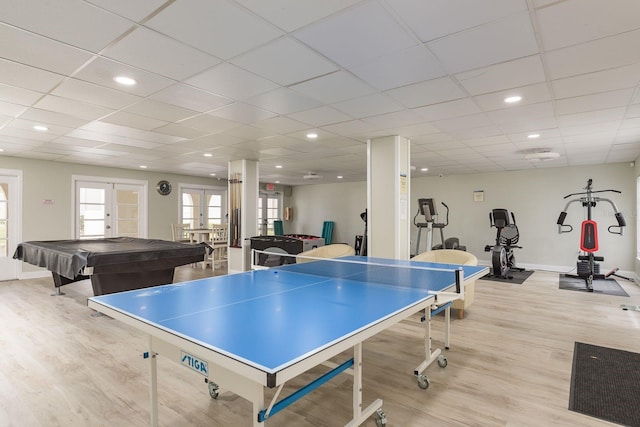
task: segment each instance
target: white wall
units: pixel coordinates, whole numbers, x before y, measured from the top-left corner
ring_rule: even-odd
[[[528,267],[568,270],[575,267],[579,244],[581,222],[585,217],[587,211],[577,204],[571,205],[565,223],[574,225],[574,232],[558,235],[556,222],[567,201],[562,198],[567,194],[583,191],[588,179],[592,177],[594,189],[619,189],[623,194],[608,193],[601,196],[611,198],[623,213],[628,224],[622,236],[609,234],[605,229],[616,222],[609,204],[600,203],[593,212],[593,218],[599,223],[600,250],[597,254],[606,257],[600,268],[604,273],[615,266],[626,272],[635,270],[636,198],[636,170],[627,163],[604,165],[537,169],[517,171],[435,177],[412,178],[410,217],[416,214],[418,197],[432,197],[437,200],[439,214],[446,212],[440,203],[444,201],[450,208],[449,226],[445,230],[445,238],[454,236],[482,261],[489,262],[490,254],[484,252],[485,245],[495,243],[495,228],[489,228],[489,212],[494,208],[505,208],[514,212],[520,232],[520,244],[524,249],[517,249],[516,256],[518,263]],[[322,184],[294,187],[291,203],[297,211],[290,232],[320,234],[323,220],[335,220],[334,241],[353,244],[356,234],[362,234],[364,225],[359,216],[366,204],[366,183]],[[485,202],[473,202],[473,190],[484,190]],[[412,226],[411,247],[413,251],[417,229]],[[440,243],[436,232],[433,243]]]

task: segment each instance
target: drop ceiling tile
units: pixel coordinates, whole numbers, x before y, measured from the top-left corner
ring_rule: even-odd
[[[75,78],[132,94],[145,97],[150,95],[175,83],[174,80],[111,60],[106,58],[97,57],[74,75]],[[124,86],[117,83],[113,80],[117,76],[124,76],[132,78],[138,83],[133,86]]]
[[[151,130],[169,124],[165,121],[162,121],[139,115],[126,112],[120,111],[101,119],[102,122],[110,123],[149,131]]]
[[[246,125],[242,125],[225,131],[221,135],[226,135],[244,140],[257,140],[263,138],[272,136],[271,132],[252,126]]]
[[[625,108],[614,108],[602,110],[558,116],[559,124],[563,127],[567,127],[603,123],[615,121],[620,121],[624,118]]]
[[[457,74],[454,76],[470,94],[477,95],[489,93],[527,86],[547,81],[541,59],[539,55],[534,55],[521,58],[475,70]]]
[[[15,117],[19,116],[22,112],[26,111],[27,107],[23,105],[16,104],[2,101],[0,101],[0,115],[4,116]]]
[[[626,113],[625,117],[630,118],[640,117],[640,104],[634,104],[630,106],[629,106]]]
[[[83,102],[51,95],[47,95],[35,104],[34,107],[54,112],[59,112],[83,119],[87,121],[94,120],[111,113],[115,110],[111,109],[89,104]]]
[[[421,115],[425,120],[430,121],[441,120],[458,116],[466,116],[479,113],[482,111],[469,99],[459,99],[461,100],[456,100],[413,109],[417,113]]]
[[[414,111],[410,110],[399,111],[361,119],[364,121],[371,124],[379,129],[386,129],[395,131],[399,131],[403,126],[417,125],[423,121],[422,117]]]
[[[103,9],[108,10],[116,14],[127,18],[137,22],[150,15],[160,7],[166,3],[166,0],[147,0],[141,1],[121,0],[85,0],[89,3],[95,4]]]
[[[245,103],[239,102],[222,107],[211,112],[209,114],[239,123],[249,124],[276,116],[277,114],[261,109]]]
[[[246,99],[245,102],[260,108],[280,114],[288,114],[313,108],[322,104],[318,101],[288,88],[283,87],[278,89],[258,95],[254,97]]]
[[[200,50],[226,60],[261,45],[282,35],[282,31],[271,25],[245,9],[232,2],[223,0],[182,0],[171,4],[147,22],[147,26]]]
[[[197,138],[206,134],[205,132],[179,124],[169,124],[156,128],[153,131],[157,133],[165,134],[187,139]]]
[[[437,128],[444,132],[448,132],[455,137],[454,132],[466,129],[490,127],[493,125],[487,115],[483,113],[464,116],[456,117],[433,121],[432,124]],[[498,133],[494,131],[490,135],[495,135]]]
[[[312,126],[323,126],[348,121],[353,119],[352,117],[329,106],[323,106],[316,108],[291,114],[288,116],[297,121],[305,123]]]
[[[42,124],[39,122],[35,122],[32,120],[18,118],[15,119],[7,126],[16,129],[21,129],[30,133],[36,138],[43,140],[50,140],[59,135],[63,135],[73,129],[71,127],[47,123],[48,130],[45,132],[34,131],[33,126],[37,124]]]
[[[345,122],[324,126],[323,125],[322,129],[335,134],[347,137],[354,138],[362,138],[366,141],[367,136],[372,130],[376,130],[376,127],[372,125],[361,120],[350,120],[352,121]]]
[[[437,60],[423,45],[417,45],[409,48],[393,52],[359,64],[350,68],[349,70],[366,82],[381,90],[386,90],[440,77],[446,74]]]
[[[558,79],[625,66],[640,62],[640,50],[636,47],[640,45],[640,30],[630,32],[585,43],[578,45],[552,51],[546,53],[547,66],[552,79]]]
[[[140,97],[123,92],[75,79],[65,79],[59,86],[54,89],[51,93],[60,97],[80,101],[85,103],[114,109],[118,109],[134,103],[140,100]]]
[[[176,122],[200,114],[197,111],[180,107],[160,101],[158,101],[151,99],[145,99],[124,109],[124,111],[169,122]]]
[[[201,90],[185,84],[175,84],[151,96],[150,99],[161,101],[184,108],[200,112],[204,112],[212,110],[231,103],[230,99]]]
[[[503,139],[508,140],[499,127],[492,125],[483,125],[484,122],[481,119],[467,124],[466,120],[463,126],[458,126],[454,129],[447,130],[448,133],[454,137],[464,141],[465,144],[469,145],[469,141],[475,141],[479,140],[503,138]],[[435,122],[434,125],[443,129],[447,126],[442,126],[441,122]],[[480,123],[481,125],[476,127],[475,123]]]
[[[280,116],[275,117],[256,122],[252,125],[261,129],[278,134],[285,134],[302,130],[308,128],[308,124],[302,123],[296,120],[286,117]]]
[[[219,63],[219,59],[160,34],[139,26],[132,32],[118,42],[104,50],[103,55],[107,57],[168,78],[178,80],[183,80]]]
[[[214,116],[206,113],[186,119],[180,122],[180,124],[209,133],[217,133],[222,132],[241,126],[241,123]]]
[[[348,73],[343,71],[339,71],[335,73],[313,79],[309,81],[291,86],[292,89],[328,104],[342,101],[374,93],[375,89]]]
[[[387,2],[400,16],[418,36],[421,40],[425,42],[500,19],[527,10],[526,0],[497,0],[482,3],[472,0],[431,0],[427,2],[419,0],[387,0]]]
[[[528,13],[520,13],[509,18],[489,23],[427,43],[428,47],[443,63],[447,70],[456,73],[533,55],[538,53],[538,49]]]
[[[40,92],[6,84],[0,84],[0,101],[12,103],[26,106],[30,106],[44,95],[44,94]],[[2,62],[0,62],[0,68],[2,68]],[[3,81],[1,75],[0,77],[0,81]]]
[[[284,86],[288,86],[339,70],[337,66],[308,47],[298,41],[288,37],[282,37],[270,43],[255,49],[231,60],[232,64]]]
[[[557,128],[559,126],[557,118],[554,116],[548,116],[546,117],[539,117],[535,118],[531,117],[526,117],[519,121],[502,124],[499,126],[506,134],[530,132],[534,132],[538,133],[541,130]]]
[[[521,87],[480,95],[474,97],[475,102],[485,111],[491,111],[512,108],[504,102],[505,98],[516,94],[523,97],[517,106],[521,106],[551,101],[552,99],[547,82]]]
[[[314,23],[292,34],[297,38],[330,59],[347,68],[380,56],[416,45],[416,40],[398,24],[396,20],[377,2],[365,2],[351,8]]]
[[[361,0],[325,0],[321,1],[313,0],[271,0],[268,2],[261,0],[236,0],[236,2],[241,4],[250,9],[255,13],[287,32],[291,32],[299,28],[307,25],[317,20],[328,16],[359,2]]]
[[[619,90],[596,94],[593,94],[557,100],[555,104],[555,108],[558,115],[564,115],[599,110],[603,110],[616,107],[625,107],[629,104],[634,92],[633,88]]]
[[[622,122],[620,126],[620,130],[630,129],[635,128],[640,128],[640,117],[635,117],[633,118],[627,118]]]
[[[66,114],[50,111],[34,108],[30,108],[21,115],[21,119],[30,120],[34,122],[34,124],[48,124],[64,126],[73,128],[84,125],[88,120],[83,119]]]
[[[39,69],[0,58],[0,81],[6,84],[2,86],[2,93],[5,94],[11,89],[8,85],[15,86],[26,90],[30,90],[36,92],[47,92],[54,88],[57,84],[61,82],[64,76]]]
[[[575,135],[589,135],[601,132],[614,131],[618,130],[621,125],[621,120],[615,120],[594,123],[588,120],[593,118],[593,113],[583,113],[573,116],[567,116],[567,124],[559,129],[564,137],[569,137]],[[564,117],[559,117],[559,122]]]
[[[70,74],[91,58],[91,54],[80,49],[34,34],[0,23],[0,57],[19,63],[61,74]]]
[[[572,77],[554,80],[551,82],[556,98],[559,99],[626,88],[634,87],[640,83],[640,63],[619,67]]]
[[[548,51],[622,33],[640,28],[637,17],[640,16],[640,3],[633,0],[621,0],[613,2],[605,2],[598,0],[570,0],[556,3],[547,7],[537,10],[536,14],[543,44]]]
[[[247,98],[276,89],[278,85],[254,74],[228,63],[223,63],[209,70],[199,74],[187,80],[186,83],[201,89],[226,97],[233,99],[240,100]]]
[[[362,118],[398,111],[404,109],[404,107],[389,97],[383,94],[376,93],[362,97],[340,102],[332,105],[337,109],[354,118]]]
[[[495,124],[499,125],[530,120],[540,118],[553,117],[555,116],[553,103],[549,102],[544,102],[542,103],[510,107],[488,112],[487,115]]]
[[[39,132],[35,131],[30,128],[23,127],[23,125],[18,123],[16,120],[12,120],[9,124],[2,129],[2,140],[9,142],[11,142],[8,137],[14,137],[13,142],[20,140],[37,141],[41,142],[50,141],[56,138],[59,135],[47,132]],[[29,124],[36,124],[40,122],[34,121]],[[2,117],[0,117],[0,122],[4,121]],[[16,127],[11,125],[16,124]]]
[[[50,39],[55,40],[93,52],[99,51],[132,26],[131,22],[115,14],[107,12],[79,0],[69,0],[61,2],[53,2],[45,0],[30,0],[27,4],[23,3],[19,6],[3,8],[2,21],[15,26],[44,36]]]
[[[385,92],[387,94],[409,108],[413,108],[423,106],[454,100],[466,97],[466,93],[449,77],[443,77],[389,90]]]
[[[82,131],[95,137],[102,135],[112,135],[127,138],[161,143],[165,144],[179,142],[185,139],[179,137],[166,135],[154,132],[151,132],[119,125],[98,121],[94,121],[84,125],[77,131]],[[114,141],[106,141],[110,143]]]

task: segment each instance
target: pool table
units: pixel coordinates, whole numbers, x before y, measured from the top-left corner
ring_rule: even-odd
[[[90,278],[95,296],[100,295],[173,283],[174,267],[202,261],[208,248],[205,244],[194,245],[170,241],[124,237],[112,238],[23,242],[18,245],[13,257],[33,265],[46,268],[52,273],[57,294],[61,294],[59,287],[74,282]]]

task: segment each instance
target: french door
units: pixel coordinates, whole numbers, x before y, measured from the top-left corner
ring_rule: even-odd
[[[260,235],[274,235],[275,233],[274,221],[282,218],[282,195],[279,193],[269,193],[261,192],[258,201],[258,230],[260,231]]]
[[[20,171],[0,170],[0,280],[12,280],[17,279],[19,261],[13,259],[12,257],[20,238],[21,216],[20,208],[21,204],[21,179],[22,175]]]
[[[75,185],[75,207],[74,238],[80,239],[119,237],[138,237],[143,238],[147,237],[146,216],[146,184],[126,181],[115,182],[102,179],[91,180],[85,179],[74,179]]]
[[[181,201],[180,224],[189,224],[190,228],[211,228],[215,225],[221,225],[227,223],[226,212],[226,191],[221,189],[193,188],[185,187],[181,189]]]

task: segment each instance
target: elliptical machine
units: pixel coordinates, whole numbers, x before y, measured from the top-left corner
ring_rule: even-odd
[[[485,252],[491,252],[492,256],[492,269],[491,276],[498,277],[505,279],[514,279],[509,274],[510,271],[524,271],[524,268],[516,267],[515,255],[513,249],[522,247],[517,245],[519,238],[519,233],[513,212],[509,213],[508,209],[498,208],[489,213],[490,223],[490,227],[496,227],[496,240],[495,245],[485,245]],[[508,217],[511,216],[512,223]]]
[[[559,234],[567,233],[573,230],[573,226],[564,224],[569,206],[573,203],[580,202],[582,206],[587,208],[587,219],[582,222],[581,229],[580,249],[584,254],[578,256],[577,267],[577,275],[566,274],[565,276],[583,278],[588,291],[593,292],[593,279],[604,279],[610,276],[615,276],[631,280],[631,279],[616,274],[618,270],[617,267],[606,274],[600,274],[600,267],[598,262],[604,261],[604,257],[594,255],[599,250],[597,223],[592,220],[592,210],[600,201],[607,202],[612,206],[618,225],[612,225],[607,228],[607,231],[612,234],[623,235],[623,228],[627,225],[623,215],[612,200],[603,197],[593,196],[593,194],[598,193],[612,192],[620,194],[622,191],[612,189],[595,191],[592,188],[592,179],[588,179],[587,185],[584,192],[574,193],[565,196],[564,199],[574,196],[582,196],[569,200],[560,214],[557,222]]]
[[[420,246],[422,230],[427,228],[426,245],[426,251],[444,249],[454,249],[466,251],[466,246],[460,245],[458,238],[454,237],[444,239],[444,228],[448,226],[449,222],[449,207],[443,202],[440,203],[446,208],[446,219],[444,223],[437,222],[438,218],[438,214],[434,198],[418,198],[418,210],[413,221],[415,226],[419,228],[416,240],[415,255],[420,254]],[[433,229],[438,229],[440,233],[441,244],[433,245]],[[416,222],[418,215],[423,215],[426,222]]]

